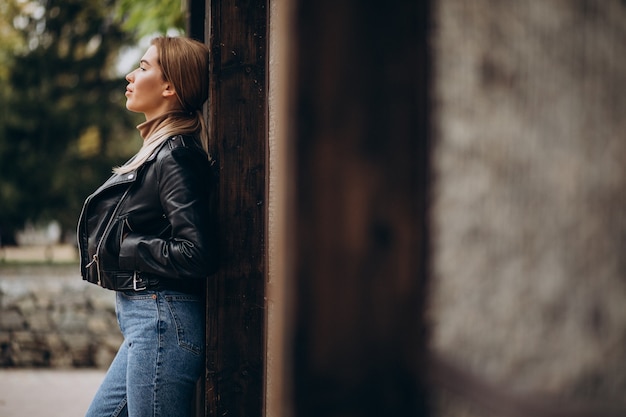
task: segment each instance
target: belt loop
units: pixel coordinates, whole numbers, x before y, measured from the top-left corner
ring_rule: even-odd
[[[146,283],[141,282],[141,284],[139,284],[139,281],[142,281],[140,277],[138,277],[137,271],[134,271],[133,278],[133,287],[134,291],[141,291],[146,289],[147,288],[145,284]],[[138,285],[142,285],[141,287]]]

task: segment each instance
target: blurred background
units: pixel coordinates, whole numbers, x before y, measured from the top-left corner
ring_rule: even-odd
[[[620,0],[437,0],[432,2],[433,107],[432,270],[429,313],[433,348],[486,379],[515,389],[611,403],[620,402],[626,389],[626,25],[626,1]],[[183,33],[185,9],[181,1],[93,0],[3,0],[0,10],[0,367],[7,369],[26,368],[47,369],[106,368],[120,341],[110,294],[80,283],[74,245],[75,224],[83,201],[109,174],[112,167],[123,162],[141,146],[134,126],[142,121],[124,108],[124,75],[142,54],[146,39],[156,33]],[[451,395],[439,396],[437,415],[455,417],[489,416]]]
[[[606,404],[622,403],[626,383],[626,132],[626,2],[620,0],[542,1],[440,0],[433,3],[435,9],[433,42],[435,89],[435,128],[433,216],[433,266],[431,304],[433,348],[499,386],[518,392],[542,393],[577,401],[593,400]],[[446,416],[495,416],[499,414],[464,407],[449,401]]]
[[[113,293],[83,283],[79,274],[75,241],[76,222],[84,200],[111,174],[112,167],[122,164],[141,147],[141,139],[135,128],[143,117],[125,110],[125,74],[136,67],[152,35],[184,33],[185,1],[87,0],[3,0],[0,4],[0,183],[0,414],[4,417],[47,415],[82,416],[122,339],[115,318]],[[33,392],[39,393],[34,401]]]
[[[86,196],[110,174],[111,167],[124,162],[141,144],[133,127],[141,121],[139,116],[125,110],[125,74],[136,66],[143,50],[140,42],[149,35],[183,28],[184,12],[181,1],[83,0],[5,0],[0,6],[0,105],[3,110],[0,115],[0,237],[3,246],[73,242],[76,218]]]

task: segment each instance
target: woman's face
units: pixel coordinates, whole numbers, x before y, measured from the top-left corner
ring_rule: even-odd
[[[125,95],[127,98],[126,106],[128,110],[145,114],[147,121],[165,112],[172,109],[172,104],[175,104],[174,91],[170,84],[164,80],[161,69],[158,63],[158,52],[156,47],[152,44],[141,59],[139,67],[128,74],[125,79],[129,82]]]

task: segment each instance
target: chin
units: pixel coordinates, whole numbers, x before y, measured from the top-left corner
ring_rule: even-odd
[[[126,104],[127,111],[128,110],[132,112],[139,112],[132,104],[127,101]]]

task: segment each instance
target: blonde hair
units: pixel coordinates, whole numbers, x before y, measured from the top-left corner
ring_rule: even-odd
[[[181,37],[156,37],[151,42],[158,50],[158,62],[165,80],[172,84],[180,105],[180,110],[168,113],[167,118],[156,131],[144,139],[143,146],[130,162],[113,170],[116,174],[123,174],[134,170],[141,166],[160,145],[171,136],[181,134],[198,136],[204,149],[208,153],[208,135],[201,108],[208,97],[209,50],[207,46],[193,39]]]

